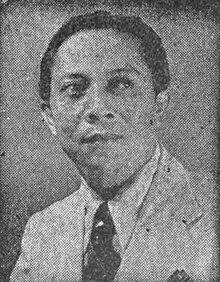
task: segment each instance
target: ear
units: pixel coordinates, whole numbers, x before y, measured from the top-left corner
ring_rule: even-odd
[[[53,117],[52,112],[49,106],[45,106],[45,104],[43,108],[42,106],[41,116],[42,115],[44,120],[50,129],[53,135],[57,135],[57,134],[54,121]]]
[[[160,125],[161,119],[169,103],[169,94],[167,90],[164,91],[159,93],[156,97],[155,102],[156,108],[155,113],[158,125]]]

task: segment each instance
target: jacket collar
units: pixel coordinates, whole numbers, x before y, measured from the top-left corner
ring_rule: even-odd
[[[148,194],[146,195],[144,200],[142,209],[140,210],[139,219],[140,223],[147,221],[156,214],[161,211],[170,206],[170,215],[174,217],[176,220],[180,220],[188,227],[197,222],[203,217],[203,213],[201,208],[196,198],[189,182],[189,174],[177,160],[169,154],[165,148],[161,144],[161,149],[162,153],[159,162],[158,169],[154,176],[152,184]]]

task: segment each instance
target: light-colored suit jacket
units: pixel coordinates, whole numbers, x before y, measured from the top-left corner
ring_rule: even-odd
[[[196,177],[192,178],[182,165],[163,148],[158,167],[150,188],[144,200],[135,229],[115,278],[115,281],[145,281],[164,282],[177,270],[183,270],[195,281],[216,281],[215,262],[217,255],[216,237],[214,225],[215,219],[214,199],[211,192],[212,184],[206,179],[200,180]],[[22,282],[29,281],[81,281],[83,260],[85,205],[83,198],[79,190],[61,201],[55,203],[44,210],[33,215],[28,222],[23,236],[21,254],[11,275],[10,281]]]

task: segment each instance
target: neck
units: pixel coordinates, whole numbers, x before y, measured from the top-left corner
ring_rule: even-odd
[[[111,200],[117,196],[119,196],[133,184],[145,165],[150,161],[155,151],[156,143],[150,155],[148,155],[148,158],[140,159],[139,163],[131,164],[132,163],[121,164],[115,165],[115,167],[111,164],[103,166],[85,166],[81,167],[79,164],[77,167],[80,173],[87,183],[104,201]]]

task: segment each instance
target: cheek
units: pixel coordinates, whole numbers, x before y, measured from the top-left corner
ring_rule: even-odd
[[[145,100],[146,99],[134,99],[133,100],[129,99],[125,99],[117,106],[117,110],[125,121],[129,124],[133,126],[135,128],[139,128],[143,126],[145,126],[145,128],[150,125],[150,120],[154,119],[153,118],[153,108],[152,104]]]
[[[116,113],[121,116],[121,117],[127,124],[131,124],[134,119],[134,117],[136,114],[138,107],[139,102],[137,99],[133,99],[129,97],[124,97],[120,99],[116,99],[113,104],[113,107]]]
[[[153,115],[152,112],[145,111],[141,109],[139,110],[141,111],[136,111],[133,121],[133,126],[135,130],[140,131],[147,131],[152,128]]]
[[[58,130],[61,134],[64,134],[70,137],[72,136],[73,132],[75,132],[79,124],[80,118],[80,114],[82,110],[81,107],[72,106],[72,104],[70,108],[70,106],[66,104],[60,105],[59,103],[59,107],[56,108],[54,116],[55,118],[55,122],[57,126]]]
[[[150,91],[148,93],[147,89],[144,93],[137,106],[135,110],[134,119],[134,123],[136,124],[144,127],[144,129],[151,127],[153,118],[154,116],[154,92]]]

